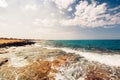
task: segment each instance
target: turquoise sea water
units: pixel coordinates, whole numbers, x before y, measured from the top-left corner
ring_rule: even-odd
[[[52,46],[53,45],[56,47],[63,47],[75,49],[80,49],[91,50],[95,51],[93,50],[105,51],[112,52],[112,51],[116,52],[120,52],[120,40],[55,40],[50,42],[52,42]]]

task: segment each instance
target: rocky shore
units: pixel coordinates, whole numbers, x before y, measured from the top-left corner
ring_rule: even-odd
[[[0,38],[0,48],[4,47],[17,46],[21,46],[28,45],[29,44],[30,45],[35,43],[30,40],[20,39],[14,39],[4,38]]]
[[[94,61],[90,61],[79,55],[71,53],[68,53],[64,51],[57,49],[50,49],[40,46],[36,46],[36,44],[32,44],[34,45],[26,45],[17,47],[15,46],[10,47],[6,48],[0,48],[0,80],[120,80],[120,67],[117,67],[99,63]]]

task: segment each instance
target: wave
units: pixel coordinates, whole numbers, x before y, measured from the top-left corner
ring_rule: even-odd
[[[77,54],[81,56],[90,61],[96,61],[100,63],[112,66],[120,67],[120,55],[118,54],[106,54],[108,53],[104,54],[100,54],[95,52],[90,52],[83,50],[78,50],[67,48],[62,48],[52,47],[48,46],[50,47],[46,47],[44,48],[53,49],[59,49],[65,51],[66,53],[70,53]]]

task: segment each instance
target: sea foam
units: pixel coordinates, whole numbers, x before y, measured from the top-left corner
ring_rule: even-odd
[[[94,52],[90,52],[78,50],[76,50],[68,48],[59,48],[51,47],[47,47],[45,48],[54,49],[59,49],[65,51],[67,53],[73,53],[78,54],[88,60],[92,61],[96,61],[100,63],[112,66],[120,67],[120,55],[118,54],[102,54]]]
[[[107,65],[116,66],[116,67],[120,66],[120,55],[118,54],[103,54],[91,52],[85,52],[78,50],[79,51],[75,50],[74,50],[66,48],[61,48],[62,50],[67,52],[68,53],[73,53],[78,54],[89,60],[94,61],[96,61]]]

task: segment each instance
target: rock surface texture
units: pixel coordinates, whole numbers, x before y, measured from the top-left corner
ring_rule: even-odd
[[[69,53],[67,53],[61,50],[57,49],[50,49],[39,46],[33,45],[26,45],[28,46],[13,47],[5,48],[1,48],[0,51],[0,80],[120,80],[120,67],[111,66],[103,64],[97,62],[89,61],[83,57],[80,56],[80,55]]]

